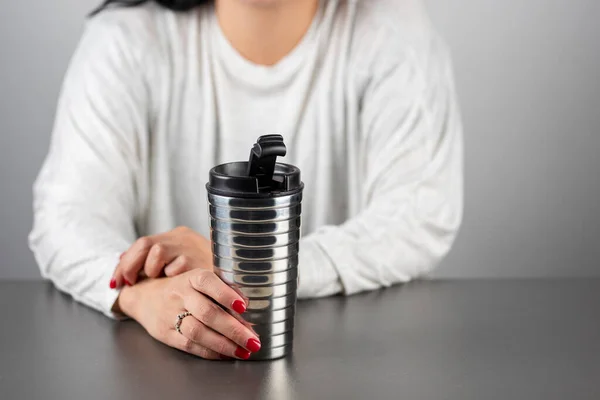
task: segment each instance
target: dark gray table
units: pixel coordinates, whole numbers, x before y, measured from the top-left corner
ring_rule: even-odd
[[[76,303],[46,283],[0,283],[0,399],[90,400],[99,399],[229,399],[451,399],[461,400],[554,399],[600,399],[600,280],[457,281],[422,282],[352,297],[300,302],[298,313],[294,357],[273,362],[212,362],[201,360],[169,348],[153,340],[134,322],[117,323]]]

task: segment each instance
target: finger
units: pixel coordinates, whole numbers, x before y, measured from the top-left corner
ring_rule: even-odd
[[[204,359],[215,360],[222,359],[222,356],[218,353],[212,350],[198,344],[192,340],[174,330],[170,330],[168,336],[168,344],[175,348],[176,348],[187,353],[195,355]]]
[[[198,270],[189,275],[189,281],[192,288],[201,293],[211,298],[224,307],[240,314],[246,311],[247,305],[243,297],[221,280],[214,272],[206,270]]]
[[[250,354],[246,349],[240,347],[236,344],[222,335],[204,325],[192,316],[183,319],[180,328],[182,334],[190,340],[221,355],[243,359],[249,358]]]
[[[154,243],[150,249],[146,258],[143,271],[148,278],[158,278],[163,271],[164,267],[172,261],[176,256],[174,247],[161,243]]]
[[[261,346],[260,341],[254,333],[219,306],[202,294],[190,289],[190,292],[184,296],[184,307],[201,323],[224,336],[245,349],[255,352],[259,350]]]
[[[188,271],[194,269],[194,265],[188,257],[180,255],[180,256],[171,261],[164,269],[165,275],[169,277],[176,276]]]
[[[238,321],[246,327],[251,330],[256,337],[260,338],[259,336],[254,329],[253,324],[245,320],[242,315],[238,313],[233,311],[229,311],[229,314]]]
[[[156,242],[156,237],[146,236],[138,239],[130,248],[123,257],[118,267],[122,275],[122,282],[117,281],[118,285],[123,283],[133,285],[137,281],[138,273],[143,269],[146,259],[151,248]]]
[[[117,279],[121,280],[122,282],[122,278],[121,273],[118,267],[119,263],[117,263],[117,266],[110,281],[109,286],[112,290],[117,288]],[[123,257],[125,253],[124,251],[119,257],[119,262]]]

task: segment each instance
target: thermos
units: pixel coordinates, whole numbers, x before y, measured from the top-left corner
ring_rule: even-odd
[[[248,162],[232,162],[216,166],[210,172],[207,186],[211,237],[215,270],[222,280],[240,292],[248,299],[247,310],[242,316],[253,328],[259,336],[262,346],[260,351],[251,355],[250,360],[264,360],[284,357],[292,352],[294,320],[298,280],[298,258],[301,220],[301,206],[303,187],[300,170],[294,166],[277,162],[277,158],[287,155],[282,135],[267,135],[259,138],[251,151]]]

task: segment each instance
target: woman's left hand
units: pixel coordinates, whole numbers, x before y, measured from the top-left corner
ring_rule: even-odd
[[[206,238],[187,227],[179,227],[165,233],[142,237],[135,242],[122,256],[110,283],[110,288],[117,288],[126,285],[134,285],[141,275],[156,279],[163,274],[167,276],[175,276],[190,270],[200,268],[213,271],[212,249],[210,241]]]

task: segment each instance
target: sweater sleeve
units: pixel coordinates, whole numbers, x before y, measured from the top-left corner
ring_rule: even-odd
[[[71,295],[75,299],[111,317],[118,317],[110,311],[120,292],[109,289],[109,282],[121,252],[125,251],[136,238],[135,220],[142,195],[137,189],[143,173],[142,159],[148,127],[146,112],[147,95],[137,59],[144,49],[134,46],[127,26],[100,16],[89,21],[69,67],[61,92],[49,152],[34,185],[34,225],[29,237],[29,242],[43,277],[52,281],[58,289]]]
[[[341,291],[348,295],[408,281],[431,271],[450,249],[461,222],[463,202],[463,151],[462,130],[449,56],[444,46],[430,47],[426,55],[417,54],[410,50],[399,61],[379,64],[369,80],[362,101],[360,120],[361,131],[360,146],[363,155],[357,170],[362,171],[360,193],[363,207],[355,216],[339,226],[325,226],[304,238],[300,253],[300,297],[311,297],[331,295]]]

